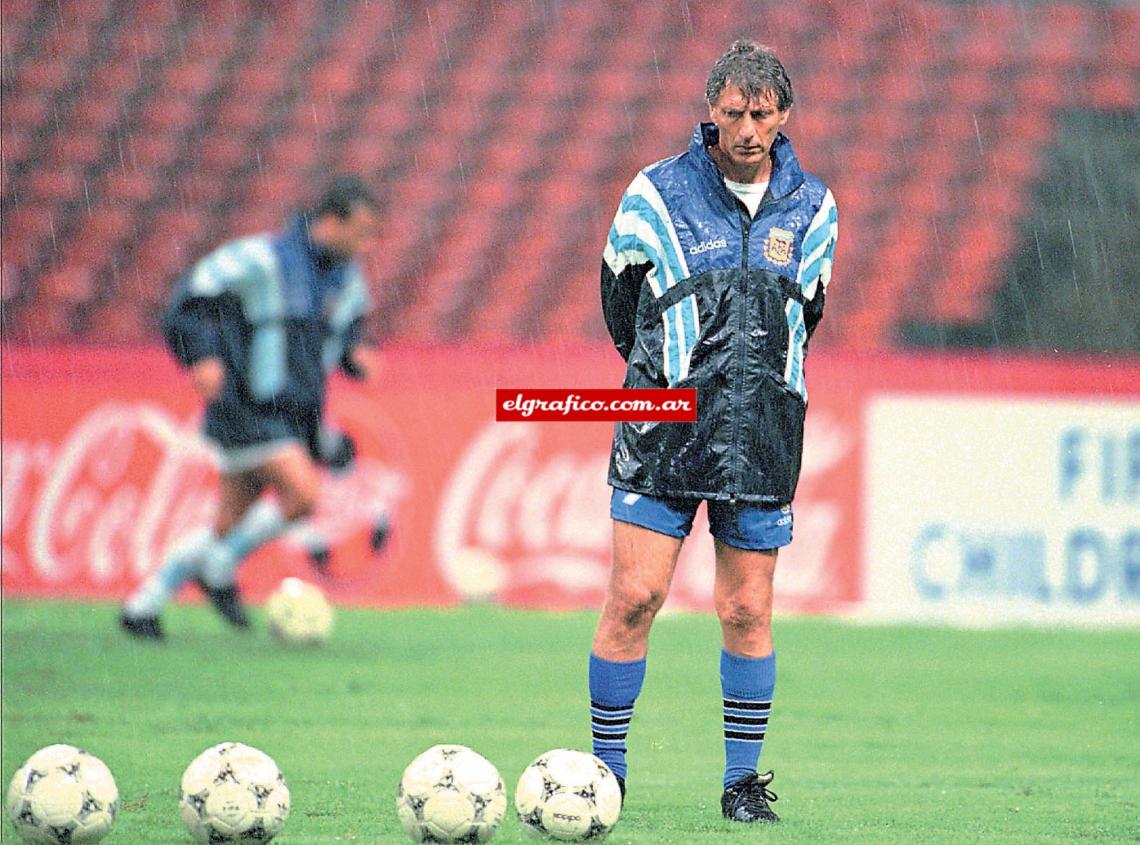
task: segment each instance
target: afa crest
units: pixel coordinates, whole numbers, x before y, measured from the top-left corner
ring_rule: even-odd
[[[794,236],[792,232],[772,226],[764,242],[764,254],[768,261],[777,266],[786,267],[791,263],[794,249]]]

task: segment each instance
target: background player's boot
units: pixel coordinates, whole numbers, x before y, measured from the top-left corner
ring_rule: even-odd
[[[370,535],[370,547],[373,554],[378,554],[387,542],[391,531],[391,526],[389,517],[387,513],[379,515],[374,521]]]
[[[133,617],[124,612],[120,615],[119,622],[121,628],[133,637],[144,640],[163,641],[164,636],[158,616]]]
[[[777,814],[770,808],[769,803],[777,800],[777,795],[767,788],[774,778],[774,773],[769,771],[763,774],[751,773],[732,784],[724,790],[721,801],[722,814],[730,820],[748,823],[759,822],[773,823],[779,821]]]
[[[309,563],[318,574],[325,577],[329,576],[329,571],[331,560],[331,552],[329,547],[322,538],[306,541],[306,552]]]
[[[196,582],[207,596],[215,608],[229,624],[240,629],[247,629],[251,626],[236,585],[231,585],[219,588],[210,587],[203,578],[197,578]]]

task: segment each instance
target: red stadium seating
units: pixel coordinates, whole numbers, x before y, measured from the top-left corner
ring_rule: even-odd
[[[3,253],[6,319],[23,337],[117,342],[156,339],[154,317],[176,276],[221,239],[279,225],[329,171],[351,168],[376,183],[387,211],[372,261],[381,335],[387,339],[494,342],[603,336],[596,298],[599,257],[621,191],[641,165],[681,150],[704,110],[702,86],[709,64],[731,39],[746,34],[778,48],[793,74],[798,100],[788,129],[805,164],[831,184],[839,201],[842,234],[833,293],[817,343],[874,349],[894,342],[899,322],[912,316],[953,322],[979,318],[1011,252],[1061,108],[1135,109],[1140,18],[1128,4],[1043,3],[1028,13],[1009,3],[949,4],[925,0],[867,0],[859,4],[753,2],[616,4],[595,0],[517,5],[346,0],[334,6],[309,2],[127,0],[58,4],[51,0],[5,0],[3,29]]]

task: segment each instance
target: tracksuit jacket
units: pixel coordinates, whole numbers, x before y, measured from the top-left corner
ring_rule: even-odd
[[[325,400],[327,373],[338,367],[357,376],[347,353],[359,339],[361,321],[369,307],[368,291],[358,261],[338,261],[310,241],[307,218],[300,214],[278,235],[263,234],[228,242],[198,262],[178,285],[164,318],[164,334],[168,347],[186,367],[207,356],[219,356],[226,365],[226,380],[222,395],[206,411],[205,434],[224,447],[246,446],[295,435],[306,443],[315,435]]]
[[[835,199],[821,180],[803,171],[788,139],[781,133],[773,146],[770,185],[754,218],[728,187],[707,148],[716,144],[716,124],[701,124],[694,132],[688,151],[644,168],[624,193],[605,248],[601,272],[601,294],[605,321],[616,348],[628,364],[624,388],[694,387],[698,393],[696,423],[616,423],[608,480],[614,488],[656,496],[738,501],[776,508],[792,502],[799,477],[807,394],[803,370],[808,342],[821,317],[838,234]]]

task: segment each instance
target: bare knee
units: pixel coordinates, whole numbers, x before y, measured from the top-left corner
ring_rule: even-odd
[[[610,649],[623,650],[627,647],[642,646],[647,639],[654,619],[665,600],[665,592],[647,587],[628,586],[616,591],[611,590],[604,604],[598,632],[598,644]]]
[[[282,498],[281,505],[283,514],[288,521],[305,519],[312,516],[316,508],[316,496],[296,494],[292,496]]]
[[[647,589],[629,589],[613,597],[613,615],[622,627],[634,630],[648,628],[664,603],[665,596],[663,592],[645,588]]]
[[[769,610],[764,603],[750,601],[746,599],[735,598],[731,599],[722,599],[717,602],[716,611],[723,630],[729,636],[736,639],[751,638],[769,631],[771,622]]]

